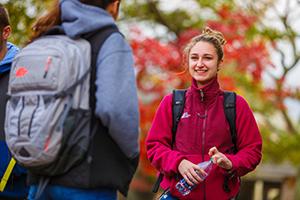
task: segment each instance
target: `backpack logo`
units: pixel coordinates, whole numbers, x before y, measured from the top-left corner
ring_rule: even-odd
[[[181,119],[188,118],[191,116],[188,112],[184,112],[181,118]]]
[[[26,67],[19,67],[16,72],[15,75],[16,77],[20,78],[25,76],[28,72],[28,71]]]

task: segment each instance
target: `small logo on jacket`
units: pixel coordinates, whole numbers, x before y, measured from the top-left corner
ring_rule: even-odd
[[[19,77],[24,77],[28,72],[28,71],[25,67],[22,67],[18,68],[15,74],[16,77],[21,78]]]
[[[181,118],[184,119],[185,118],[189,118],[191,116],[188,112],[184,112]]]

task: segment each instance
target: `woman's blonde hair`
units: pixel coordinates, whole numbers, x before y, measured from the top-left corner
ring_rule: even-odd
[[[183,53],[184,55],[184,62],[187,62],[190,51],[195,44],[201,41],[207,42],[213,45],[216,50],[216,52],[218,56],[218,62],[220,62],[223,58],[224,57],[223,46],[225,45],[226,41],[222,33],[218,31],[212,29],[208,27],[205,27],[201,34],[191,39],[184,49]]]

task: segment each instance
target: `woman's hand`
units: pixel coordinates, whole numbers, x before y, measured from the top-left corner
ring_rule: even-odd
[[[206,175],[206,172],[202,170],[199,166],[185,159],[183,159],[180,163],[178,167],[178,170],[182,176],[186,181],[189,185],[192,185],[200,183],[202,181],[203,181],[197,173],[202,173],[200,174]]]
[[[209,151],[209,153],[208,151],[209,156],[213,158],[213,162],[218,165],[218,166],[223,168],[227,170],[231,170],[232,168],[232,163],[223,153],[219,152],[217,148],[216,147],[212,147]]]

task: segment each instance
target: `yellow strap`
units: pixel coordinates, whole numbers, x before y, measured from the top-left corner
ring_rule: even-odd
[[[0,185],[0,192],[3,192],[5,188],[7,182],[14,167],[16,163],[15,159],[13,158],[12,157],[5,172],[1,180]]]

